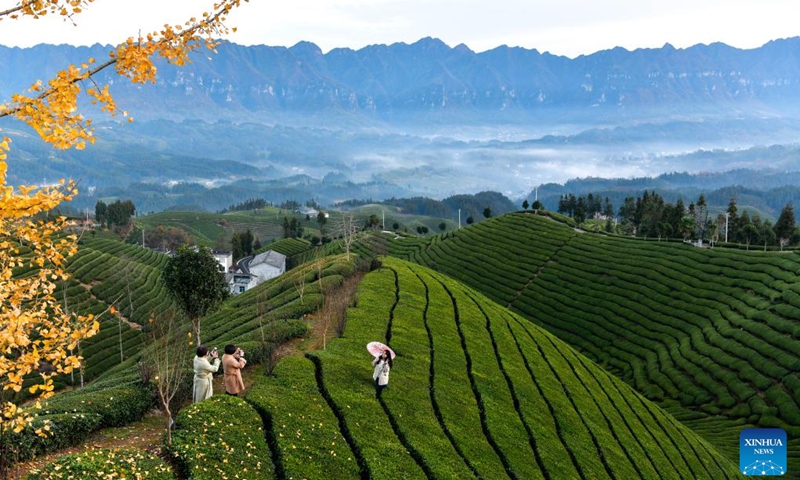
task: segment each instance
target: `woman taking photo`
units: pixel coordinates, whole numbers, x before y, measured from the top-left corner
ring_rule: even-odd
[[[196,352],[196,356],[193,361],[194,374],[195,372],[193,387],[193,402],[196,403],[211,397],[213,393],[212,374],[218,371],[220,365],[216,348],[211,351],[210,355],[213,360],[211,363],[208,359],[209,353],[208,347],[203,346],[198,346]]]
[[[244,390],[244,386],[241,374],[241,370],[245,366],[247,362],[244,358],[244,353],[241,349],[231,344],[225,346],[222,362],[224,373],[224,381],[227,395],[236,396]]]

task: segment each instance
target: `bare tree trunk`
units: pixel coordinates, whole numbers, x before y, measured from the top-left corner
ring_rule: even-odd
[[[160,402],[164,412],[166,423],[167,443],[171,444],[172,439],[173,413],[170,405],[181,388],[184,376],[187,370],[185,363],[191,356],[191,345],[186,340],[186,332],[180,330],[174,312],[169,311],[163,314],[156,320],[152,333],[152,348],[145,364],[149,367],[154,374],[152,378],[158,393]]]
[[[201,321],[199,317],[198,318],[194,318],[191,320],[192,326],[195,336],[196,342],[196,346],[198,346],[202,345],[201,341],[200,332]]]
[[[128,264],[125,268],[125,282],[127,295],[129,303],[129,320],[132,321],[134,313],[134,306],[132,298],[133,297],[132,293],[130,275],[130,265]],[[118,315],[119,338],[120,360],[121,362],[124,361],[124,354],[122,336],[122,329],[121,327],[122,323],[121,312],[119,312]]]
[[[322,296],[323,302],[323,306],[327,306],[328,302],[326,301],[325,294],[322,281],[322,271],[324,264],[324,259],[318,259],[315,264],[317,271],[317,280],[320,292]],[[323,350],[326,350],[326,346],[327,334],[329,328],[330,322],[330,312],[328,307],[324,312],[324,316],[325,328],[323,332]]]
[[[171,411],[169,407],[169,401],[164,399],[160,394],[162,405],[165,405],[164,409],[166,420],[167,444],[172,446],[172,429],[173,423]]]
[[[120,362],[123,362],[124,360],[123,344],[122,337],[122,325],[121,312],[117,312],[118,322],[118,338],[119,346]]]
[[[325,302],[326,305],[324,315],[324,325],[325,327],[323,331],[323,350],[326,350],[327,336],[330,327],[331,319],[331,314],[332,316],[330,302]]]

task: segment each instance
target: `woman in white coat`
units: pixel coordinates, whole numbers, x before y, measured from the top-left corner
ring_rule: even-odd
[[[218,371],[220,364],[217,352],[215,348],[209,355],[213,358],[212,362],[208,361],[209,352],[208,348],[204,346],[198,346],[196,352],[193,362],[194,374],[195,372],[193,387],[193,402],[196,403],[211,397],[213,393],[212,374]]]
[[[375,358],[372,363],[374,367],[373,376],[376,388],[376,398],[380,397],[382,392],[388,385],[389,377],[389,373],[392,367],[393,363],[390,352],[388,350],[384,350],[380,356]]]

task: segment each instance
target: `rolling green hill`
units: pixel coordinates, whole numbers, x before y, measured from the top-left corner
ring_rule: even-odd
[[[198,244],[214,248],[221,243],[229,242],[234,232],[243,232],[249,229],[264,245],[283,238],[283,217],[297,218],[305,233],[311,235],[319,235],[319,225],[315,217],[308,220],[304,216],[274,207],[267,207],[262,209],[243,211],[234,211],[225,213],[191,212],[168,211],[137,217],[135,221],[137,228],[147,231],[160,226],[181,228]],[[385,216],[387,230],[397,223],[400,230],[415,232],[417,227],[426,226],[432,234],[440,231],[439,225],[444,222],[447,230],[457,227],[456,219],[445,219],[436,217],[399,213],[397,207],[375,204],[369,204],[352,209],[357,226],[362,226],[372,214],[382,220]],[[337,224],[341,223],[339,211],[330,211],[326,227],[328,235],[335,235]],[[131,241],[140,243],[140,233]]]
[[[256,252],[253,252],[256,254],[271,250],[278,252],[289,257],[305,252],[313,248],[308,240],[293,238],[283,238],[264,246]]]
[[[738,458],[738,433],[747,426],[784,428],[789,435],[789,470],[800,471],[800,342],[800,256],[793,253],[765,253],[696,248],[681,244],[652,242],[584,233],[531,213],[515,213],[429,239],[415,239],[374,236],[360,246],[366,249],[379,245],[380,249],[431,267],[485,293],[491,299],[552,332],[691,426],[731,458]]]
[[[387,258],[384,267],[368,275],[359,287],[357,307],[349,309],[345,337],[330,342],[327,349],[281,361],[274,377],[265,377],[248,392],[247,400],[262,412],[275,443],[276,470],[285,478],[487,478],[546,479],[649,478],[736,478],[736,466],[683,425],[554,336],[451,279],[423,267]],[[373,339],[388,342],[397,352],[389,389],[376,401],[365,344]]]
[[[201,478],[207,466],[223,477],[250,471],[259,478],[544,478],[737,478],[736,465],[686,426],[553,335],[448,276],[413,263],[387,257],[383,267],[365,276],[348,315],[343,337],[328,342],[326,349],[282,359],[272,376],[258,375],[245,400],[220,396],[182,410],[170,452],[183,475]],[[218,311],[203,320],[202,329],[205,344],[237,343],[253,354],[251,360],[265,362],[264,338],[282,341],[305,333],[305,315],[314,312],[322,322],[327,314],[321,288],[329,295],[357,270],[358,257],[328,256],[321,265],[306,264],[226,302]],[[138,355],[108,369],[89,387],[58,395],[47,404],[47,415],[57,422],[59,432],[74,443],[94,428],[131,422],[148,408],[134,367]],[[70,266],[80,287],[97,288],[96,298],[111,298],[128,287],[124,270],[135,271],[137,299],[152,302],[160,295],[150,282],[152,271],[165,258],[146,250],[108,240],[87,240]],[[380,401],[375,400],[366,342],[374,340],[389,342],[398,354],[389,387]],[[571,238],[573,234],[553,223],[542,224],[554,228],[552,238]],[[421,252],[424,241],[405,237],[410,251]],[[432,252],[449,241],[436,237],[428,250]],[[235,462],[221,462],[232,450],[240,454]],[[385,236],[386,248],[396,249]]]

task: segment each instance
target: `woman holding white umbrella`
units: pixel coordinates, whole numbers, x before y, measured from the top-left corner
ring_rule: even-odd
[[[394,352],[389,347],[378,342],[372,342],[366,347],[375,357],[372,363],[374,369],[373,374],[373,378],[375,382],[376,390],[376,398],[380,397],[382,392],[388,385],[389,377],[389,373],[393,365]]]

